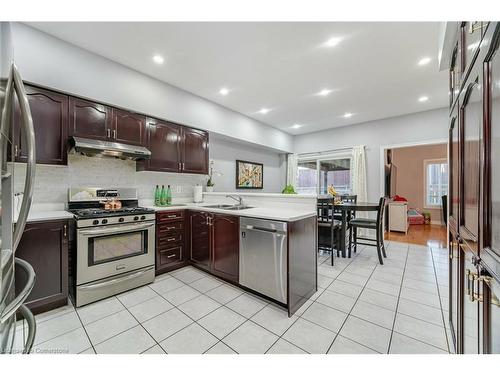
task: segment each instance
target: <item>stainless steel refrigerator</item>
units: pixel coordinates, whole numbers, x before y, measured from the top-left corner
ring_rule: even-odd
[[[35,272],[29,263],[15,257],[15,253],[25,226],[31,205],[35,172],[35,137],[29,104],[20,74],[15,64],[15,58],[9,22],[0,22],[0,107],[1,111],[0,134],[0,168],[1,172],[0,199],[0,307],[0,353],[15,353],[19,348],[14,348],[15,335],[20,333],[16,329],[17,312],[24,317],[26,330],[22,330],[24,346],[21,351],[28,354],[33,344],[36,328],[35,320],[30,310],[23,304],[33,288],[35,280]],[[23,196],[19,214],[14,217],[13,212],[14,184],[14,169],[12,163],[7,162],[14,159],[12,154],[14,141],[13,120],[14,102],[16,95],[18,104],[16,109],[20,114],[21,140],[26,143],[28,158]],[[15,272],[26,272],[28,282],[22,286],[18,286],[19,294],[15,295]]]

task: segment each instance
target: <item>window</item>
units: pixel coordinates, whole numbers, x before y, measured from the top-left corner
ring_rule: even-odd
[[[438,159],[434,160],[425,160],[424,163],[425,187],[424,185],[425,197],[425,207],[440,207],[442,204],[442,196],[448,194],[448,165],[446,159]]]
[[[297,192],[300,193],[312,194],[317,193],[317,184],[318,180],[317,173],[317,161],[298,161],[297,186]]]
[[[298,164],[297,179],[297,193],[322,194],[327,194],[327,189],[329,185],[333,185],[336,191],[340,194],[350,194],[352,189],[351,184],[351,157],[335,158],[324,158],[299,160]]]

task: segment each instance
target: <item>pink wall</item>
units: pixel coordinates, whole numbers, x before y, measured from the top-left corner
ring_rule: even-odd
[[[429,212],[431,215],[431,221],[443,223],[441,209],[428,209],[424,207],[424,160],[433,159],[447,158],[447,144],[439,144],[437,145],[431,145],[396,148],[392,150],[392,162],[397,166],[396,193],[408,199],[408,204],[410,208],[416,208],[421,212]]]

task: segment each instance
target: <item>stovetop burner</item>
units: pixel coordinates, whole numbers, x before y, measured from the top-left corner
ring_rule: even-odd
[[[113,210],[106,210],[98,208],[92,208],[72,209],[68,210],[78,217],[78,219],[84,219],[105,217],[109,217],[129,215],[136,215],[154,213],[154,210],[141,207],[122,207],[121,209]]]

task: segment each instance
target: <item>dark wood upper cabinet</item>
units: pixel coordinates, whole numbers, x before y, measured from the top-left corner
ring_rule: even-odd
[[[112,111],[112,119],[111,140],[117,142],[141,146],[146,144],[146,119],[144,115],[141,115],[124,110],[113,108]]]
[[[209,154],[208,142],[209,140],[207,132],[201,130],[183,127],[182,165],[182,171],[186,173],[208,174]]]
[[[108,140],[111,136],[111,109],[104,105],[77,98],[70,97],[70,120],[69,135],[100,140]]]
[[[231,215],[213,214],[213,218],[211,219],[212,233],[212,273],[236,283],[239,281],[239,217]]]
[[[461,150],[460,154],[462,173],[461,192],[460,196],[461,202],[460,217],[460,235],[466,244],[474,253],[478,253],[480,204],[481,172],[482,135],[483,119],[482,115],[483,105],[482,78],[481,73],[470,77],[468,81],[467,88],[460,99],[461,109],[461,128],[460,126]]]
[[[26,91],[31,111],[35,134],[36,162],[40,164],[46,164],[67,165],[67,149],[68,145],[67,140],[68,118],[68,96],[54,92],[30,86],[26,86]],[[16,106],[14,120],[15,137],[14,152],[15,161],[20,162],[27,162],[27,151],[25,134],[21,124],[19,107],[16,100]]]
[[[205,212],[195,211],[190,211],[190,260],[199,267],[209,270],[211,258],[210,253],[210,237],[209,214]]]
[[[458,233],[458,228],[459,218],[458,214],[459,202],[459,177],[460,173],[459,152],[459,129],[458,104],[454,109],[450,118],[449,133],[449,141],[448,145],[449,153],[449,193],[448,197],[449,215],[449,221],[450,229],[454,231],[455,234]]]
[[[178,125],[163,121],[151,119],[147,119],[147,147],[151,152],[151,157],[149,160],[137,162],[137,170],[147,170],[165,172],[181,172],[181,163],[182,127]]]
[[[27,305],[34,313],[38,313],[50,310],[67,304],[68,292],[68,242],[69,222],[65,220],[55,221],[33,222],[27,224],[16,252],[16,256],[30,263],[36,274],[36,279],[34,287],[27,299]],[[16,272],[16,295],[20,292],[26,283],[26,274],[23,272]]]

